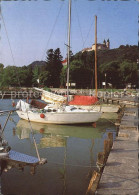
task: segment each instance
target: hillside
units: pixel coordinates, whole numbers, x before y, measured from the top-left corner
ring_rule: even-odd
[[[0,87],[14,86],[14,87],[19,85],[19,77],[20,79],[20,85],[26,87],[34,86],[38,86],[37,80],[39,79],[41,85],[49,87],[66,87],[67,78],[67,74],[66,67],[62,67],[61,60],[62,62],[62,57],[60,53],[60,49],[58,49],[59,53],[51,53],[52,49],[50,49],[50,54],[47,58],[47,61],[35,61],[27,66],[19,67],[14,66],[10,66],[4,67],[4,65],[0,63]],[[107,86],[109,83],[111,87],[116,88],[124,88],[130,82],[134,88],[137,87],[138,75],[137,59],[139,59],[139,54],[137,46],[131,46],[127,45],[125,46],[120,46],[119,48],[107,50],[100,50],[97,52],[98,60],[98,87],[103,89],[102,83],[106,82]],[[76,88],[93,88],[95,83],[94,81],[95,65],[95,54],[94,50],[89,52],[79,52],[74,55],[70,56],[70,83],[76,83]]]
[[[46,65],[46,62],[44,61],[35,61],[28,65],[28,66],[33,68],[33,69],[37,66],[41,67]]]
[[[105,63],[107,63],[113,61],[119,61],[128,60],[132,62],[137,62],[137,59],[139,59],[139,54],[138,47],[136,46],[130,46],[126,45],[128,46],[121,46],[118,48],[105,51],[98,51],[98,61],[99,65]]]

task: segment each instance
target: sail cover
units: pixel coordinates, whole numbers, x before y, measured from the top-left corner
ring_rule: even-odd
[[[97,102],[98,100],[98,98],[93,96],[81,96],[75,95],[72,101],[69,102],[69,105],[91,105]]]

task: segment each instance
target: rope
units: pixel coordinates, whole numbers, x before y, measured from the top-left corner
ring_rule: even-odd
[[[28,123],[29,122],[30,127],[32,135],[32,136],[34,143],[37,155],[37,156],[40,162],[40,159],[41,161],[37,146],[33,131],[29,117],[28,112],[27,110]],[[12,50],[12,49],[9,38],[8,33],[6,27],[6,23],[5,25],[4,19],[2,14],[1,12],[2,19],[6,33],[9,45],[12,57],[14,64],[15,67],[15,63],[14,56]],[[4,130],[10,116],[11,112],[10,112],[7,119],[5,124],[2,130],[2,134]],[[16,72],[19,86],[21,87],[21,85],[18,75],[16,70]],[[24,103],[25,105],[25,102]]]
[[[80,23],[78,12],[76,4],[76,0],[75,3],[75,8],[78,21],[80,31],[82,40],[83,42],[83,49],[85,46],[85,44],[89,35],[91,31],[92,26],[94,22],[93,19],[91,24],[89,30],[87,34],[87,36],[85,40],[83,39],[83,35]]]
[[[42,61],[44,56],[46,49],[47,51],[48,45],[49,43],[53,33],[58,19],[63,5],[64,4],[64,0],[63,3],[61,5],[57,15],[53,26],[48,40],[46,45],[47,45],[44,51],[42,57]]]
[[[33,130],[31,124],[28,113],[28,112],[27,110],[28,123],[29,123],[32,135],[32,136],[34,143],[37,155],[39,161],[41,161],[41,160],[37,146],[36,141],[35,139]]]
[[[115,125],[115,122],[112,121],[106,118],[103,118],[106,120],[110,122]]]
[[[10,49],[11,54],[14,65],[15,65],[14,55],[13,54],[10,42],[8,34],[6,27],[6,26],[3,15],[2,16],[2,12],[1,11],[2,22],[3,20],[4,27],[6,34],[8,42]]]
[[[83,48],[84,46],[84,42],[85,44],[83,37],[82,31],[81,27],[78,13],[76,3],[75,4],[75,8],[78,21],[80,31],[83,44]]]
[[[11,112],[9,112],[8,116],[5,123],[3,128],[1,132],[2,135],[3,133],[8,121],[11,114]]]
[[[88,168],[92,167],[97,168],[97,166],[94,166],[90,165],[92,166],[86,165],[87,166],[83,165],[78,165],[74,164],[76,165],[72,164],[66,164],[64,165],[68,166],[79,167]],[[50,164],[63,165],[65,164],[64,163],[59,163],[51,161],[48,161],[49,165]]]
[[[87,36],[83,44],[85,45],[86,42],[88,37],[89,37],[89,35],[91,31],[91,29],[93,25],[94,21],[92,19],[92,22],[90,26],[89,30],[87,34]]]
[[[8,42],[10,49],[11,54],[14,65],[15,67],[15,61],[14,56],[12,50],[11,43],[10,45],[10,40],[8,34],[8,33],[4,19],[3,14],[2,16],[2,12],[1,11],[2,22],[3,20],[4,27],[6,34]],[[16,72],[15,70],[17,78],[19,86],[20,88],[21,86],[21,85],[18,74],[17,70],[16,68]]]

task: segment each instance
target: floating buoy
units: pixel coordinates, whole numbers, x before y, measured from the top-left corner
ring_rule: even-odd
[[[40,115],[41,118],[45,118],[45,116],[42,112]]]
[[[92,123],[92,125],[95,129],[96,127],[96,122]]]

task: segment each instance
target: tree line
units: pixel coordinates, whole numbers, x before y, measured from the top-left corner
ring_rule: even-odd
[[[62,65],[63,58],[61,52],[59,48],[52,50],[54,49],[49,49],[46,54],[46,61],[36,61],[29,65],[20,67],[16,66],[10,66],[4,67],[4,65],[0,63],[0,87],[10,87],[8,86],[17,87],[30,87],[34,86],[49,87],[53,87],[57,88],[62,87],[66,87],[67,67]],[[102,89],[102,82],[106,81],[107,85],[111,86],[114,88],[124,88],[129,82],[133,85],[137,85],[138,75],[137,59],[139,59],[138,49],[137,46],[128,46],[130,45],[123,46],[123,45],[116,49],[106,50],[102,50],[98,51],[98,87]],[[76,83],[76,88],[94,88],[95,84],[94,78],[95,62],[95,54],[93,50],[89,52],[79,52],[74,55],[70,51],[70,83]]]

